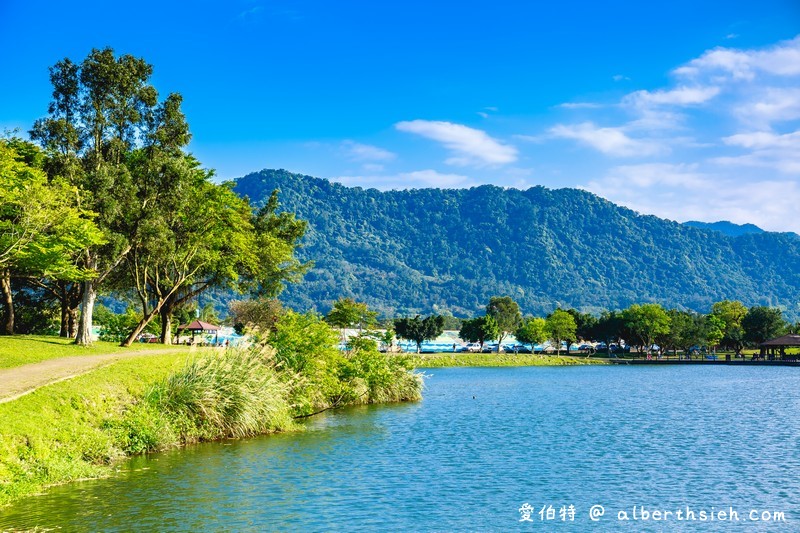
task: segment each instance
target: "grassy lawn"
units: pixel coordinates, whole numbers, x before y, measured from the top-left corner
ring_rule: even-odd
[[[469,366],[559,366],[593,364],[605,364],[604,361],[586,358],[585,356],[575,357],[548,355],[498,353],[437,353],[433,354],[416,354],[411,356],[412,363],[417,367],[423,368]]]
[[[149,355],[122,360],[79,377],[43,387],[14,401],[0,404],[0,506],[22,496],[38,492],[45,486],[83,478],[107,475],[113,472],[113,462],[122,455],[106,425],[111,421],[118,420],[122,412],[134,402],[134,398],[146,387],[182,367],[187,360],[199,352]]]
[[[84,347],[73,344],[73,340],[54,336],[28,335],[16,335],[14,336],[0,336],[0,368],[9,368],[56,358],[72,356],[106,354],[147,349],[157,350],[173,348],[175,346],[166,346],[159,344],[150,344],[136,343],[129,348],[122,348],[115,343],[98,341],[89,347]]]

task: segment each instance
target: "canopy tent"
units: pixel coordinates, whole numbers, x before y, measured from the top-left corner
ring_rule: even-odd
[[[800,335],[796,334],[790,334],[775,338],[770,339],[760,344],[760,357],[764,358],[769,354],[769,359],[774,359],[777,351],[781,359],[786,359],[787,355],[785,352],[786,348],[795,347],[800,347]],[[790,358],[796,358],[796,355],[791,355]]]
[[[194,338],[196,333],[218,333],[220,327],[215,325],[198,320],[191,321],[191,323],[178,326],[178,331],[185,330],[191,331],[192,335],[192,342],[194,342]]]

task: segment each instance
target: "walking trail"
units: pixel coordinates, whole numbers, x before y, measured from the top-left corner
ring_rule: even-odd
[[[159,350],[140,350],[127,352],[81,356],[68,356],[6,369],[0,369],[0,403],[11,401],[34,391],[43,386],[73,378],[119,360],[142,355],[152,354],[156,355],[174,353],[185,350],[180,348]]]

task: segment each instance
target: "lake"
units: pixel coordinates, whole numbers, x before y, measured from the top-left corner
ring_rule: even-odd
[[[450,368],[431,370],[422,403],[357,407],[326,413],[309,421],[304,432],[197,446],[130,460],[116,478],[61,486],[0,511],[0,528],[60,527],[65,531],[262,531],[465,530],[668,531],[800,531],[800,459],[797,452],[800,441],[800,368],[584,366],[580,367]],[[588,517],[592,506],[603,506],[604,514],[595,522]],[[732,509],[739,522],[729,522]]]

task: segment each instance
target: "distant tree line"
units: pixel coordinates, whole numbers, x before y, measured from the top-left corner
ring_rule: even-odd
[[[687,353],[701,347],[712,351],[721,348],[740,354],[745,347],[754,346],[782,334],[799,332],[800,324],[790,324],[784,320],[780,309],[761,306],[747,307],[739,301],[725,300],[713,304],[711,312],[707,314],[665,308],[655,303],[635,304],[621,311],[606,311],[597,316],[572,309],[556,309],[545,317],[523,316],[519,306],[510,296],[497,296],[490,299],[484,315],[472,318],[456,319],[448,316],[447,323],[459,325],[459,337],[465,341],[480,344],[481,349],[490,341],[496,342],[498,351],[502,349],[502,342],[510,334],[520,343],[536,345],[550,341],[560,354],[562,343],[570,345],[580,342],[596,342],[605,344],[607,348],[624,344],[643,354],[655,348],[661,355],[670,351]],[[445,329],[445,317],[436,314],[425,317],[419,316],[393,319],[387,332],[416,343],[418,352],[424,341],[437,338]],[[363,324],[373,327],[377,322],[376,313],[368,311],[366,304],[349,299],[338,300],[327,319],[329,323],[343,328]]]
[[[288,212],[278,212],[278,193],[274,190],[259,210],[232,190],[232,183],[213,183],[213,171],[207,170],[186,150],[191,137],[177,92],[161,100],[150,82],[153,68],[142,59],[128,55],[116,56],[112,49],[93,50],[80,64],[64,58],[49,70],[54,92],[47,116],[35,122],[28,142],[10,134],[0,140],[0,284],[3,304],[2,334],[36,331],[58,316],[60,336],[76,338],[76,344],[90,344],[97,295],[111,294],[129,302],[127,319],[101,313],[123,345],[129,345],[147,328],[158,322],[161,342],[170,343],[175,329],[174,318],[196,303],[197,296],[215,287],[257,295],[275,296],[287,281],[297,280],[308,267],[294,256],[296,245],[307,225]],[[17,321],[16,307],[23,310]]]

